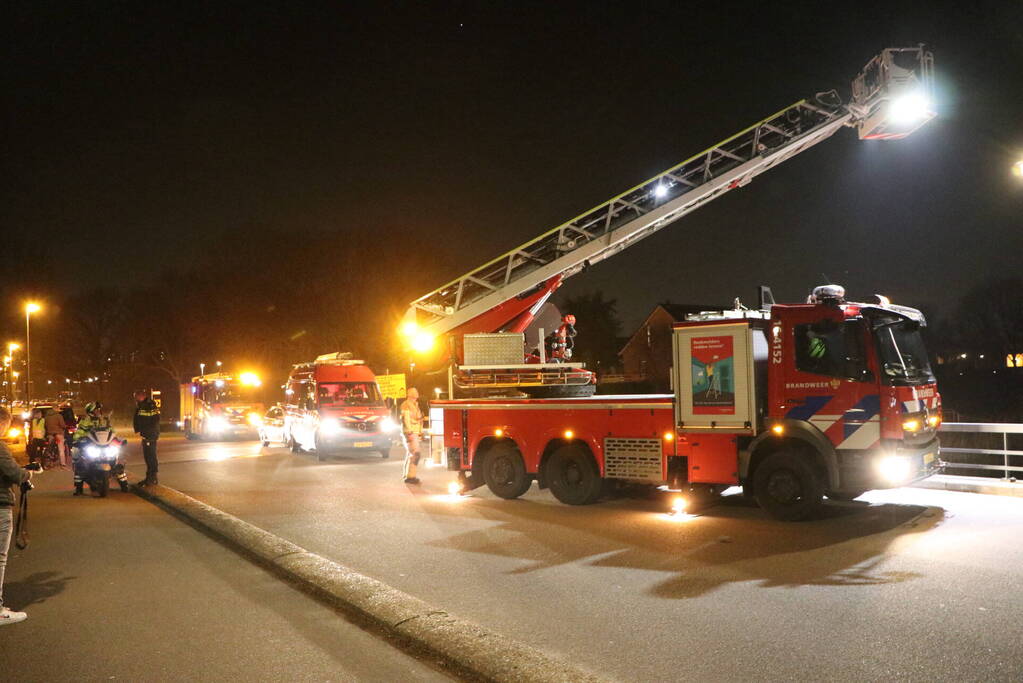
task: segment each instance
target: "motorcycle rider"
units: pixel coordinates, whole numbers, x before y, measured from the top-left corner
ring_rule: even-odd
[[[72,455],[75,491],[73,495],[78,496],[83,494],[85,467],[83,460],[83,447],[88,440],[89,432],[98,429],[110,429],[110,421],[104,412],[102,402],[89,402],[85,407],[86,415],[79,420],[73,438],[73,446]],[[128,492],[128,483],[122,459],[123,456],[119,456],[118,461],[113,470],[122,491]]]

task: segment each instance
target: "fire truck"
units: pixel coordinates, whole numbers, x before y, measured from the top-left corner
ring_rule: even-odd
[[[180,386],[181,425],[187,439],[199,438],[212,440],[230,437],[257,438],[259,423],[265,409],[257,394],[262,381],[253,373],[247,371],[237,376],[226,373],[218,372],[194,377]]]
[[[919,311],[878,298],[876,303],[847,302],[843,288],[831,285],[815,289],[806,303],[778,305],[765,287],[758,307],[703,313],[676,325],[673,331],[673,394],[646,396],[556,396],[557,385],[568,385],[567,367],[533,379],[551,398],[538,399],[527,391],[501,398],[455,398],[431,403],[442,415],[448,462],[466,490],[486,484],[498,497],[517,498],[535,481],[565,504],[588,504],[619,482],[655,485],[687,492],[691,499],[712,499],[728,486],[740,485],[777,519],[794,520],[813,516],[825,498],[853,499],[868,489],[902,485],[935,472],[940,466],[937,436],[942,406],[919,331],[925,322]],[[895,140],[906,137],[932,118],[933,58],[922,46],[886,49],[868,63],[852,83],[852,100],[844,104],[835,90],[800,101],[411,303],[403,327],[414,341],[432,333],[463,338],[451,364],[452,390],[472,386],[465,378],[483,375],[485,384],[516,388],[515,373],[537,371],[514,366],[515,352],[466,369],[467,338],[480,334],[492,350],[495,337],[516,337],[506,345],[510,351],[530,346],[520,333],[564,279],[625,248],[849,126],[857,128],[860,139]]]

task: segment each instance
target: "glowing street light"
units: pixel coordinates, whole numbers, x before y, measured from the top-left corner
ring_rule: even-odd
[[[26,324],[26,400],[31,402],[31,385],[30,362],[30,318],[31,314],[41,312],[41,305],[36,302],[30,301],[24,305]]]

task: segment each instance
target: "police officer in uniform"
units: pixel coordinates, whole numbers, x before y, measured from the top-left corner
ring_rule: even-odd
[[[156,485],[158,470],[157,447],[160,431],[160,412],[155,402],[147,391],[139,390],[134,396],[137,403],[133,421],[134,432],[141,436],[143,454],[147,469],[145,479],[139,482],[140,486]]]

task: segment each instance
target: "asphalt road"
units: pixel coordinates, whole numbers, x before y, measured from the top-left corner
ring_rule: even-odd
[[[792,524],[773,521],[737,495],[695,517],[678,520],[665,515],[659,502],[641,498],[620,498],[587,507],[566,507],[535,487],[518,501],[503,501],[482,488],[461,499],[445,495],[450,472],[423,468],[421,488],[402,483],[398,451],[387,461],[371,455],[319,463],[310,455],[292,455],[282,448],[262,449],[255,442],[204,443],[167,440],[162,445],[161,481],[296,543],[467,618],[605,674],[625,680],[882,680],[895,679],[1020,680],[1023,675],[1023,630],[1019,618],[1019,596],[1023,591],[1023,499],[920,489],[868,493],[863,502],[830,506],[824,520]]]
[[[11,549],[4,598],[9,607],[29,612],[28,621],[0,628],[0,681],[130,680],[135,681],[411,681],[449,680],[441,672],[397,649],[376,634],[370,633],[134,494],[111,493],[107,499],[72,496],[71,474],[54,470],[38,476],[30,500],[30,546],[25,550]]]

